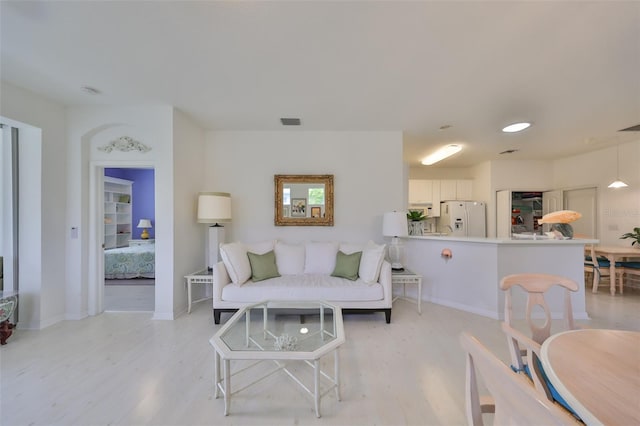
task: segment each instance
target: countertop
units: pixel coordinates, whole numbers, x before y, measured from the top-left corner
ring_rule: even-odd
[[[537,236],[536,239],[502,238],[489,238],[469,237],[425,235],[427,236],[409,236],[408,239],[415,240],[422,240],[445,241],[473,243],[490,244],[534,245],[577,245],[596,244],[600,241],[596,239],[568,239],[564,240],[552,239]]]

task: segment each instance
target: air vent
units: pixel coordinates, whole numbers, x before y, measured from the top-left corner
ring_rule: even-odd
[[[281,118],[280,120],[283,126],[299,126],[301,125],[301,121],[300,118]]]
[[[623,129],[619,130],[620,131],[640,131],[640,124]]]
[[[500,155],[507,154],[511,154],[518,151],[518,149],[510,149],[503,151],[499,153]]]

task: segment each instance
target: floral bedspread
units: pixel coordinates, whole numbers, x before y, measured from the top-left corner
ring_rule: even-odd
[[[127,279],[140,277],[149,278],[155,278],[155,244],[147,244],[143,245],[105,250],[105,279]]]

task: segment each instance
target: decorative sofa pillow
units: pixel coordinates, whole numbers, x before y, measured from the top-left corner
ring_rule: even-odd
[[[378,245],[371,241],[369,241],[363,251],[362,257],[360,262],[359,273],[360,278],[367,283],[373,283],[378,282],[381,268],[385,255],[385,244]]]
[[[251,266],[247,254],[248,251],[258,254],[263,254],[274,249],[275,242],[272,240],[267,241],[245,244],[237,242],[220,245],[220,252],[222,260],[233,283],[239,285],[241,285],[251,278],[252,274]]]
[[[340,251],[346,254],[350,254],[358,251],[362,251],[358,275],[364,282],[371,284],[378,281],[381,268],[385,255],[385,245],[376,245],[373,241],[369,241],[365,244],[341,243],[340,246]]]
[[[305,259],[305,245],[292,245],[283,243],[278,241],[275,245],[274,252],[275,250],[276,263],[278,270],[281,275],[299,275],[304,273]]]
[[[269,278],[280,277],[280,275],[277,268],[275,254],[273,250],[272,250],[264,254],[256,254],[251,252],[247,252],[247,256],[251,266],[251,273],[252,271],[251,279],[255,282],[264,280]]]
[[[346,254],[339,250],[336,256],[335,268],[331,275],[332,276],[345,278],[354,281],[358,279],[358,274],[362,252],[360,251],[349,254]]]
[[[305,259],[304,274],[320,274],[329,275],[334,271],[336,264],[336,256],[338,252],[338,243],[332,242],[308,242],[305,246]]]

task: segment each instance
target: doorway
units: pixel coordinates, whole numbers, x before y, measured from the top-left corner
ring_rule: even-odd
[[[155,234],[155,213],[157,209],[155,205],[156,194],[155,183],[155,170],[153,162],[129,161],[92,161],[90,165],[89,181],[88,226],[88,280],[87,291],[88,301],[87,310],[89,315],[97,315],[105,311],[105,230],[107,218],[105,214],[105,169],[111,168],[118,169],[143,169],[150,170],[154,177],[152,186],[146,189],[147,193],[152,195],[153,202],[147,202],[152,206],[154,234]],[[150,303],[143,309],[136,309],[132,307],[117,309],[121,311],[150,311],[154,312],[157,305],[157,287],[154,279],[154,285],[146,285],[145,293],[152,294],[152,308],[149,307]],[[130,223],[131,236],[120,236],[127,242],[141,233],[142,229],[137,228],[137,223]],[[152,264],[153,272],[156,268],[154,257]],[[130,199],[134,201],[132,194]]]
[[[155,182],[154,169],[148,168],[105,167],[103,179],[104,227],[103,237],[104,247],[104,311],[153,311],[155,304],[155,234],[153,225],[155,221]]]

